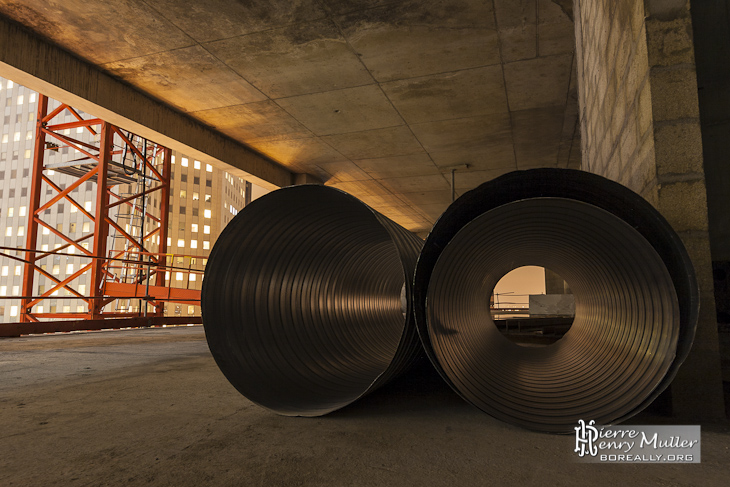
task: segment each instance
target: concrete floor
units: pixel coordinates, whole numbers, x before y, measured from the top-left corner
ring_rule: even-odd
[[[318,419],[282,418],[250,403],[229,385],[209,355],[201,327],[103,332],[0,340],[0,486],[236,485],[291,486],[371,486],[607,485],[726,485],[730,469],[730,431],[727,425],[702,425],[702,464],[682,465],[628,464],[618,465],[578,464],[573,456],[574,438],[534,433],[506,425],[467,405],[431,374],[426,371],[383,388],[346,409]],[[660,420],[644,414],[630,422],[640,424]]]

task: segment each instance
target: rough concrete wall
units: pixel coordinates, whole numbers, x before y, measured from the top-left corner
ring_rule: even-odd
[[[620,182],[643,196],[664,215],[681,237],[695,265],[702,298],[700,321],[693,349],[672,385],[673,410],[676,416],[708,419],[724,417],[724,410],[709,242],[707,208],[691,22],[688,0],[576,0],[575,11],[583,169]]]

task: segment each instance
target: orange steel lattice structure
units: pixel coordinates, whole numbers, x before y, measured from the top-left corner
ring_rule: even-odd
[[[39,94],[31,183],[25,255],[24,259],[3,254],[24,264],[20,313],[20,330],[30,334],[36,328],[49,332],[48,320],[77,320],[77,329],[95,329],[127,326],[121,320],[105,326],[99,321],[114,318],[163,317],[165,302],[172,301],[199,304],[200,291],[169,288],[167,276],[173,268],[167,265],[167,238],[172,150],[136,136],[98,118],[84,119],[73,107],[63,104],[48,113],[48,97]],[[42,215],[55,204],[66,201],[92,223],[93,231],[73,239],[43,220]],[[69,250],[87,262],[62,280],[40,266],[41,260]],[[39,312],[37,306],[49,299],[65,299],[84,300],[85,312]],[[96,198],[94,212],[75,200],[71,192],[87,181],[96,183]],[[111,216],[110,210],[125,207],[127,214],[141,218],[140,236],[136,236]],[[81,155],[75,160],[58,164],[45,165],[46,151],[69,147]],[[56,235],[63,243],[52,251],[38,249],[38,234],[41,228]],[[137,313],[108,309],[116,299],[133,299],[144,301]],[[146,212],[146,200],[157,191],[160,199],[159,217]],[[36,297],[33,293],[35,278],[41,275],[51,281],[51,286]],[[86,130],[99,143],[90,143],[69,136],[70,129]],[[73,183],[64,188],[53,182],[53,173],[62,173],[76,178]],[[80,292],[72,283],[85,273],[90,273],[88,293]],[[125,184],[136,184],[140,191],[122,195],[116,189]],[[54,123],[54,119],[67,110],[76,121]],[[47,202],[40,204],[43,188],[56,192]],[[122,245],[110,243],[110,230],[123,241]],[[100,324],[90,327],[78,320],[92,320]],[[193,272],[202,274],[202,270],[174,269],[178,272]],[[59,323],[59,328],[68,331],[69,326]],[[34,327],[30,324],[41,322],[46,326]],[[58,290],[63,290],[67,296],[59,296]]]

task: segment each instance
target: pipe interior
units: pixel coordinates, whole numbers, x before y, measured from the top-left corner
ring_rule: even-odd
[[[609,424],[631,417],[662,380],[674,359],[679,331],[679,309],[675,289],[665,265],[652,246],[639,233],[616,216],[589,204],[562,198],[534,198],[507,203],[482,214],[463,227],[445,247],[433,269],[427,293],[428,340],[446,378],[462,397],[497,418],[535,430],[554,432],[571,432],[578,419],[593,420],[600,424]],[[501,277],[512,269],[526,265],[537,265],[552,269],[570,283],[575,299],[575,317],[571,329],[557,343],[541,348],[522,348],[501,335],[491,319],[488,297]]]
[[[399,348],[407,318],[402,309],[402,293],[406,286],[405,271],[398,249],[380,216],[352,197],[332,188],[302,185],[277,191],[255,201],[240,213],[226,228],[216,243],[207,266],[202,296],[204,325],[210,349],[223,373],[242,394],[254,402],[284,415],[318,416],[343,407],[367,392],[388,369]],[[414,263],[419,247],[415,247],[412,258]]]

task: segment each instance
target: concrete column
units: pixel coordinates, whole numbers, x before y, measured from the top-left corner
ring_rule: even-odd
[[[577,0],[575,8],[580,111],[582,135],[583,169],[608,177],[625,185],[643,196],[663,214],[681,237],[694,263],[701,291],[701,314],[693,349],[672,385],[672,409],[676,417],[697,420],[712,420],[724,417],[724,408],[713,284],[700,118],[689,3],[685,0]]]

